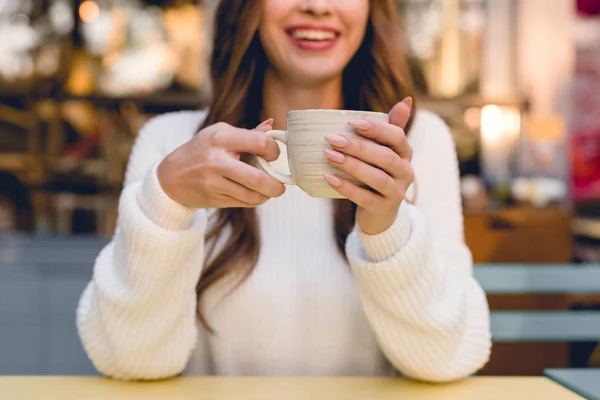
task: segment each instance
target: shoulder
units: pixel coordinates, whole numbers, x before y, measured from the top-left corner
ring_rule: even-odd
[[[168,127],[175,128],[179,131],[185,131],[192,127],[197,128],[197,126],[203,122],[208,113],[206,110],[198,110],[196,111],[180,111],[161,114],[151,118],[147,121],[144,128],[151,130]]]
[[[409,143],[414,151],[413,164],[415,168],[421,168],[433,162],[439,164],[443,164],[447,162],[456,163],[457,157],[455,143],[450,129],[447,123],[439,116],[433,112],[422,110],[418,110],[414,120],[413,126],[409,133],[408,137]]]
[[[430,111],[424,110],[418,110],[415,116],[413,125],[409,135],[409,141],[411,145],[416,151],[430,148],[431,147],[454,147],[453,139],[448,124],[438,115]]]
[[[207,113],[204,109],[199,111],[183,111],[166,113],[150,118],[141,128],[137,139],[144,142],[152,142],[168,153],[191,139],[197,133],[198,129],[205,120]]]
[[[455,143],[448,125],[440,116],[428,111],[418,111],[415,117],[414,123],[408,137],[413,150],[412,164],[415,175],[415,182],[419,185],[417,200],[422,203],[430,190],[439,187],[441,181],[447,184],[457,181],[459,175],[458,162]]]
[[[207,112],[201,111],[186,111],[180,112],[168,113],[151,118],[143,125],[138,134],[130,154],[125,179],[125,184],[141,180],[153,166],[181,145],[191,140],[206,117]]]

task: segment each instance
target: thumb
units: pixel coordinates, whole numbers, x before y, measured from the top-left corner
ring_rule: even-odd
[[[413,101],[412,97],[408,97],[403,100],[395,105],[389,113],[389,122],[392,124],[404,129],[410,118],[411,114]]]
[[[267,132],[273,129],[272,123],[273,125],[274,119],[272,118],[270,118],[264,121],[255,128],[253,130],[257,131],[266,132]]]

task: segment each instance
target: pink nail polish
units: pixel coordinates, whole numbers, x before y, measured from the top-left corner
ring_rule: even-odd
[[[343,163],[345,160],[345,156],[341,153],[334,150],[327,149],[325,152],[326,156],[332,161],[336,163]]]
[[[356,129],[363,130],[365,131],[371,128],[371,123],[368,121],[363,119],[358,119],[360,120],[353,120],[349,121],[349,125]]]
[[[339,135],[330,135],[325,137],[326,141],[330,143],[332,146],[341,148],[345,147],[349,144],[349,140],[345,136]]]
[[[273,117],[268,119],[260,123],[257,127],[257,128],[267,125],[271,125],[274,121]]]
[[[328,183],[330,185],[333,187],[337,188],[342,186],[342,181],[337,177],[335,175],[327,174],[328,175],[324,175],[324,178]]]

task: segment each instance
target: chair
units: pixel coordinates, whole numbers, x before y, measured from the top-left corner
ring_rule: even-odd
[[[475,276],[487,294],[600,294],[600,265],[589,265],[578,266],[572,265],[547,266],[541,265],[522,266],[504,265],[479,265],[474,270]],[[556,341],[576,342],[581,341],[600,341],[600,311],[492,311],[491,316],[492,337],[495,342]]]
[[[600,339],[600,312],[594,305],[600,304],[600,265],[588,264],[569,265],[545,264],[522,265],[518,264],[479,264],[474,269],[475,276],[487,294],[491,310],[491,328],[494,348],[490,362],[479,373],[483,375],[541,375],[546,368],[585,367],[595,364],[593,348]],[[592,304],[591,310],[576,310],[576,308],[585,308]]]

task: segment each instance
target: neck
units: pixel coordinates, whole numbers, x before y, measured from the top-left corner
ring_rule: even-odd
[[[268,69],[265,75],[263,90],[263,108],[261,114],[261,120],[265,120],[269,118],[275,118],[274,129],[286,129],[286,113],[291,110],[314,109],[339,109],[343,107],[342,92],[342,76],[340,75],[334,78],[311,85],[303,85],[283,79],[273,69]]]

